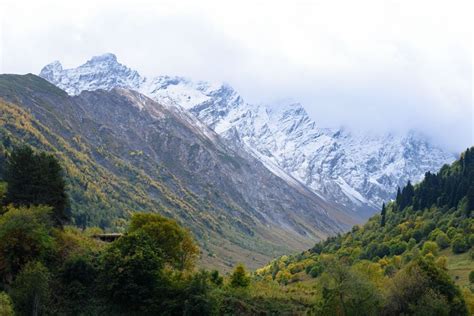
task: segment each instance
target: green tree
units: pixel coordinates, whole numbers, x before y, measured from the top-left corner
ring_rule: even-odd
[[[113,312],[118,313],[125,313],[129,312],[142,313],[152,313],[158,311],[158,307],[161,302],[170,292],[170,283],[163,270],[164,264],[160,249],[156,248],[154,242],[151,237],[141,231],[138,231],[124,236],[115,241],[102,257],[99,279],[100,290],[103,296],[113,307]]]
[[[71,315],[85,315],[94,314],[94,310],[96,306],[94,298],[96,297],[90,294],[95,292],[96,280],[98,276],[97,260],[93,256],[85,254],[74,254],[66,259],[60,269],[57,278],[55,290],[61,294],[57,296],[58,314]]]
[[[231,275],[230,280],[230,285],[235,288],[241,287],[245,287],[249,286],[250,282],[250,277],[249,277],[243,264],[238,264]]]
[[[0,275],[5,283],[11,283],[13,278],[28,261],[37,260],[45,260],[51,255],[54,248],[54,242],[49,225],[51,208],[47,207],[22,207],[18,209],[10,206],[5,214],[0,217]]]
[[[69,203],[65,188],[65,183],[61,166],[54,156],[44,153],[36,154],[29,146],[23,146],[12,151],[7,161],[4,180],[8,183],[8,190],[4,200],[6,204],[12,203],[17,206],[44,205],[48,205],[53,208],[52,217],[55,225],[61,226],[69,221],[70,217],[68,209]]]
[[[313,308],[313,312],[317,315],[378,315],[382,304],[382,297],[380,293],[370,281],[366,277],[359,273],[353,271],[347,267],[335,262],[329,265],[321,277],[319,285],[321,289],[322,296],[320,302]]]
[[[217,286],[221,286],[223,283],[223,278],[224,277],[220,276],[219,271],[215,270],[213,270],[210,274],[210,278],[211,282]]]
[[[51,276],[47,268],[41,262],[28,262],[18,275],[12,285],[11,294],[15,306],[15,310],[21,315],[31,315],[35,316],[43,313],[46,309],[50,294],[50,290],[49,285],[51,280]]]
[[[469,245],[467,243],[465,239],[462,235],[458,234],[453,239],[451,245],[452,245],[452,249],[454,253],[461,253],[465,252],[469,249]]]
[[[175,221],[156,214],[148,213],[135,213],[132,217],[129,232],[131,233],[141,231],[149,236],[153,242],[155,247],[161,250],[162,255],[166,263],[179,270],[192,269],[199,253],[199,249],[195,243],[189,231],[178,225]]]
[[[474,283],[474,271],[471,271],[469,274],[469,279],[470,283]]]
[[[436,242],[440,249],[444,249],[450,246],[450,242],[449,238],[446,233],[442,232],[440,232],[436,237]]]
[[[3,292],[0,292],[0,316],[14,316],[14,313],[13,304],[10,297],[7,293]]]
[[[183,315],[212,315],[216,314],[217,303],[214,299],[210,294],[212,288],[210,282],[209,273],[205,271],[200,271],[194,274],[188,282],[184,292],[184,306]]]
[[[432,255],[436,256],[438,251],[438,247],[436,243],[435,242],[427,241],[423,244],[422,250],[422,254],[425,255],[429,253],[434,254]]]
[[[447,307],[449,315],[467,315],[467,311],[462,294],[445,271],[437,267],[434,262],[420,258],[410,263],[393,278],[388,289],[387,299],[383,314],[391,315],[412,314],[417,314],[425,307],[425,315],[444,315]],[[429,309],[425,305],[431,298],[433,302]]]
[[[381,213],[381,227],[384,227],[386,222],[386,208],[385,203],[383,203]]]

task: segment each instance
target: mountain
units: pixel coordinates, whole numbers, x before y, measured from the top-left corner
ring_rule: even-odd
[[[174,218],[193,231],[203,248],[202,261],[226,268],[239,261],[254,267],[274,256],[295,249],[304,249],[315,241],[342,231],[354,222],[335,205],[324,200],[298,181],[287,175],[280,177],[271,172],[256,158],[241,149],[228,147],[227,142],[182,108],[165,106],[133,90],[121,89],[83,91],[73,97],[37,75],[0,75],[0,138],[4,147],[24,143],[56,154],[66,169],[75,225],[98,225],[104,228],[121,229],[133,211],[152,211]],[[122,71],[133,76],[133,71]]]
[[[84,90],[109,89],[120,87],[136,90],[160,103],[188,110],[198,119],[230,142],[234,148],[242,148],[260,161],[269,169],[281,177],[297,179],[322,198],[337,204],[358,220],[369,216],[385,201],[394,197],[397,187],[403,186],[409,180],[416,182],[422,179],[425,172],[438,170],[443,164],[451,162],[455,159],[454,155],[435,146],[419,133],[410,131],[404,135],[387,134],[379,135],[349,131],[343,128],[337,129],[320,127],[310,118],[301,104],[295,103],[280,106],[248,104],[230,85],[195,81],[180,77],[160,76],[152,78],[142,77],[135,71],[119,63],[113,53],[94,57],[83,65],[72,69],[63,69],[58,61],[43,68],[39,75],[74,96]]]

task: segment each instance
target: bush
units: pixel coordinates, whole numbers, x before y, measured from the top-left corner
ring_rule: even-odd
[[[223,278],[219,273],[217,270],[213,270],[210,274],[210,278],[211,282],[217,286],[221,286],[223,283]]]
[[[471,271],[469,274],[469,279],[470,283],[474,283],[474,271]]]
[[[469,247],[465,239],[462,235],[458,234],[459,235],[456,235],[452,241],[452,251],[457,254],[460,253],[466,252],[469,248]]]
[[[429,253],[433,254],[435,257],[437,254],[438,248],[437,243],[429,241],[426,241],[423,245],[422,249],[422,253],[423,255],[427,255]]]
[[[323,268],[321,264],[317,263],[318,264],[313,265],[309,271],[309,275],[314,278],[318,277],[323,271]]]
[[[33,207],[29,208],[23,207],[19,208],[7,207],[7,211],[4,215],[0,217],[0,276],[8,284],[27,262],[34,260],[46,260],[53,250],[54,242],[48,222],[51,208],[45,207]]]
[[[3,316],[13,316],[14,314],[13,304],[10,297],[4,292],[0,292],[0,315]]]
[[[450,241],[448,235],[443,232],[441,232],[437,235],[436,240],[436,242],[440,249],[444,249],[449,247],[450,245]]]
[[[242,287],[248,287],[250,283],[250,277],[248,276],[244,266],[242,264],[238,264],[240,265],[237,265],[232,274],[231,277],[230,285],[235,288]]]

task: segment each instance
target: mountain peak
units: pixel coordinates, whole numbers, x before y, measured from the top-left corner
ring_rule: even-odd
[[[94,56],[87,62],[90,63],[101,63],[105,62],[110,63],[118,63],[116,55],[112,53],[105,53],[105,54]]]
[[[85,90],[95,90],[99,89],[110,90],[115,87],[137,89],[144,80],[137,71],[133,70],[118,62],[116,55],[110,53],[106,53],[101,55],[95,56],[82,65],[76,68],[64,69],[59,62],[54,62],[48,65],[40,72],[40,76],[64,90],[71,95],[76,95]]]
[[[53,79],[54,81],[54,75],[57,73],[62,71],[64,69],[63,68],[60,62],[56,60],[49,64],[43,67],[40,73],[40,76],[49,81],[52,82]]]

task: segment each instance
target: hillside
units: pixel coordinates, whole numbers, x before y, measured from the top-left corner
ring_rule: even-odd
[[[25,143],[58,155],[66,169],[74,223],[79,226],[98,226],[111,230],[123,229],[131,213],[138,211],[152,211],[174,218],[192,231],[201,244],[203,264],[211,264],[226,270],[239,260],[255,268],[277,255],[308,246],[314,241],[341,231],[353,222],[334,205],[325,201],[290,177],[280,178],[266,168],[252,156],[229,147],[217,134],[203,126],[191,115],[176,108],[165,107],[136,92],[123,90],[84,92],[73,97],[37,76],[1,75],[0,80],[0,133],[4,147],[8,148],[15,144]]]
[[[322,311],[329,307],[324,304],[334,304],[331,309],[347,301],[332,301],[323,293],[340,293],[340,295],[356,295],[355,301],[362,300],[363,293],[356,293],[337,288],[337,281],[330,280],[339,274],[333,268],[339,266],[354,277],[374,288],[380,296],[377,300],[381,310],[390,315],[403,312],[413,314],[423,295],[428,295],[428,289],[421,286],[425,281],[435,293],[430,306],[435,306],[438,299],[445,306],[459,303],[437,283],[442,281],[425,280],[411,281],[420,282],[409,293],[409,275],[413,269],[419,269],[444,280],[445,286],[452,281],[461,286],[461,290],[453,288],[452,293],[462,293],[469,306],[473,307],[472,284],[468,277],[469,273],[474,270],[474,219],[472,215],[474,208],[474,147],[470,147],[453,165],[446,165],[436,174],[426,173],[424,180],[413,187],[409,182],[398,194],[396,200],[383,206],[381,213],[374,216],[363,226],[354,226],[350,232],[330,238],[297,255],[289,255],[278,258],[266,266],[256,271],[257,276],[266,282],[277,282],[302,295],[311,289],[318,288],[316,310]],[[433,315],[457,315],[457,313],[449,310],[435,310]],[[395,298],[401,300],[399,306],[393,306],[390,300]],[[351,305],[360,312],[364,307]],[[363,292],[363,287],[354,290]]]

